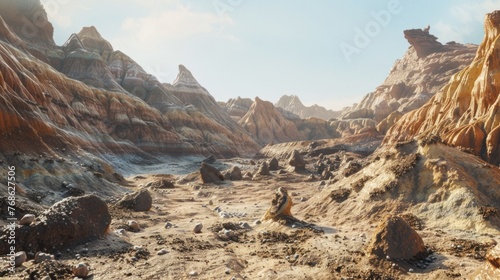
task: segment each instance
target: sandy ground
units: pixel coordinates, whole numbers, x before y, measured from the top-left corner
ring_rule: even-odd
[[[87,262],[91,268],[91,276],[86,279],[464,279],[484,263],[482,255],[490,246],[486,244],[500,241],[498,236],[487,234],[470,234],[421,228],[418,232],[428,247],[433,250],[431,263],[424,269],[405,263],[393,264],[389,260],[375,265],[369,263],[366,249],[374,231],[378,224],[354,216],[334,217],[305,216],[302,210],[308,206],[308,201],[319,194],[321,188],[319,179],[311,180],[310,174],[296,174],[289,171],[282,175],[272,171],[270,176],[263,176],[250,180],[204,185],[197,181],[177,185],[171,189],[150,189],[154,199],[152,209],[147,212],[134,212],[110,207],[113,219],[109,233],[105,238],[76,246],[60,252],[61,271],[78,262]],[[292,212],[296,218],[315,225],[302,228],[268,221],[258,222],[267,210],[277,187],[286,187],[293,200]],[[179,176],[155,174],[143,174],[127,177],[127,187],[132,191],[159,179],[176,180]],[[31,279],[27,276],[35,271],[41,276],[48,275],[44,268],[29,261],[19,268],[12,279]],[[242,164],[243,159],[226,163],[244,166],[244,172],[256,170],[256,166]],[[136,220],[140,226],[139,232],[130,231],[126,225],[129,220]],[[197,234],[192,231],[197,223],[203,223],[202,232]],[[60,272],[54,279],[73,279],[73,277]],[[413,226],[418,229],[418,219]],[[56,271],[56,267],[47,270]]]

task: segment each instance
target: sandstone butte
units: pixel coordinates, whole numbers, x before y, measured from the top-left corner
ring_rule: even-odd
[[[81,148],[90,152],[139,154],[150,153],[193,154],[213,154],[225,156],[252,155],[260,148],[257,144],[228,114],[218,107],[208,91],[199,85],[186,68],[181,65],[178,78],[172,85],[162,84],[127,55],[114,49],[93,26],[84,28],[77,34],[73,34],[62,47],[54,43],[52,25],[47,19],[45,10],[38,0],[23,1],[1,1],[0,6],[0,130],[4,139],[0,148],[0,152],[5,153],[19,150],[27,153],[49,151],[55,148],[74,150]],[[44,25],[32,22],[35,14],[41,15]],[[22,27],[27,25],[32,26],[29,33]]]
[[[446,143],[456,146],[463,147],[493,164],[500,164],[500,103],[500,74],[498,70],[500,66],[500,11],[495,11],[486,15],[484,28],[485,32],[484,38],[471,64],[453,76],[449,82],[430,100],[422,107],[403,116],[394,126],[390,128],[384,141],[385,144],[390,144],[400,141],[408,140],[416,136],[438,135]]]
[[[366,95],[359,103],[345,109],[339,119],[371,119],[376,121],[378,130],[381,134],[385,134],[390,126],[403,115],[408,112],[421,107],[449,81],[452,75],[466,67],[473,59],[477,49],[476,45],[451,42],[444,44],[439,43],[436,37],[429,33],[429,28],[423,29],[412,29],[404,31],[404,36],[408,41],[410,46],[402,58],[396,61],[385,81],[372,92]]]

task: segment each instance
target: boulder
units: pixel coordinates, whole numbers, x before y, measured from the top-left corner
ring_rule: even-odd
[[[89,272],[89,265],[85,263],[81,262],[74,266],[73,267],[73,275],[79,278],[85,278],[88,276]]]
[[[175,188],[174,182],[164,179],[162,179],[157,181],[151,182],[149,187],[153,188],[154,189],[170,189]]]
[[[94,195],[86,195],[84,196],[67,198],[55,204],[42,214],[29,226],[20,226],[15,228],[16,238],[23,241],[16,244],[18,250],[35,252],[45,249],[51,249],[97,238],[105,235],[111,222],[111,217],[106,203],[98,197]],[[7,234],[7,228],[0,240],[0,254],[6,254],[8,251]]]
[[[137,212],[150,210],[152,206],[152,199],[151,195],[147,189],[143,189],[133,193],[125,195],[120,201],[118,201],[116,205],[119,207],[133,210]]]
[[[228,173],[229,173],[229,180],[234,181],[242,180],[243,176],[240,168],[236,166],[232,166]]]
[[[423,240],[419,235],[403,218],[396,216],[389,216],[381,223],[375,231],[372,239],[368,248],[368,252],[374,257],[381,259],[402,259],[407,260],[416,257],[426,252],[425,246]]]
[[[279,168],[279,162],[274,156],[269,162],[269,170],[271,171],[275,171],[279,170],[280,166]]]
[[[268,163],[267,162],[263,162],[260,166],[257,172],[257,174],[262,175],[270,175]]]
[[[288,164],[294,168],[296,172],[299,171],[304,171],[305,169],[306,163],[304,159],[300,153],[296,150],[294,150],[291,154],[288,160]]]
[[[199,170],[203,183],[219,183],[222,181],[224,181],[224,177],[218,169],[214,166],[203,162]]]

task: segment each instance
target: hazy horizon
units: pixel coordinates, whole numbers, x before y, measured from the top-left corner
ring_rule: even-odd
[[[330,109],[339,110],[360,101],[363,96],[372,91],[384,81],[396,59],[400,59],[410,45],[403,36],[403,30],[431,26],[430,33],[436,36],[442,44],[450,41],[479,44],[483,37],[483,15],[500,6],[500,0],[474,1],[454,1],[448,0],[439,2],[403,0],[374,1],[369,3],[320,1],[306,4],[301,1],[274,1],[270,2],[237,0],[190,1],[178,0],[129,1],[125,7],[121,1],[44,0],[43,4],[54,27],[54,39],[58,45],[62,45],[72,33],[77,33],[85,26],[95,26],[104,38],[111,42],[115,50],[121,50],[135,60],[148,72],[154,75],[162,82],[172,83],[177,74],[179,64],[185,65],[200,83],[220,102],[239,96],[252,99],[256,96],[275,103],[282,95],[297,95],[305,105],[317,104]]]

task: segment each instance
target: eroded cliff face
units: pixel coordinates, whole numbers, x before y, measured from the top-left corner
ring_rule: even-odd
[[[210,116],[199,107],[186,104],[174,95],[179,89],[179,83],[174,83],[173,88],[167,88],[129,57],[113,48],[94,27],[83,28],[79,34],[73,34],[63,46],[55,46],[52,37],[53,28],[48,21],[29,37],[22,25],[38,16],[46,19],[46,15],[39,1],[3,1],[0,5],[0,85],[2,102],[0,124],[2,133],[6,139],[0,151],[4,153],[13,149],[29,152],[65,147],[72,150],[84,149],[92,152],[130,154],[158,153],[179,154],[214,154],[221,156],[251,155],[258,150],[258,144],[227,115]],[[207,91],[207,99],[213,100]]]
[[[343,112],[340,118],[347,119],[367,118],[372,119],[381,124],[378,129],[382,134],[386,133],[387,129],[405,113],[421,107],[449,81],[452,75],[458,72],[469,64],[473,59],[478,46],[472,45],[464,45],[452,42],[444,45],[438,42],[436,37],[429,33],[429,28],[421,29],[404,30],[404,34],[411,46],[401,60],[397,60],[383,84],[374,91],[365,96],[361,102]]]
[[[495,11],[485,16],[485,35],[474,59],[467,67],[452,77],[450,81],[428,102],[422,108],[404,115],[388,132],[384,143],[389,144],[398,141],[411,139],[416,136],[439,135],[443,141],[449,144],[466,148],[490,162],[496,164],[500,163],[500,100],[499,96],[500,88],[500,11]]]
[[[239,124],[258,140],[259,144],[265,145],[273,143],[277,143],[294,141],[303,138],[294,123],[284,118],[282,114],[275,108],[273,104],[267,101],[264,101],[257,97],[247,113],[240,119]]]

